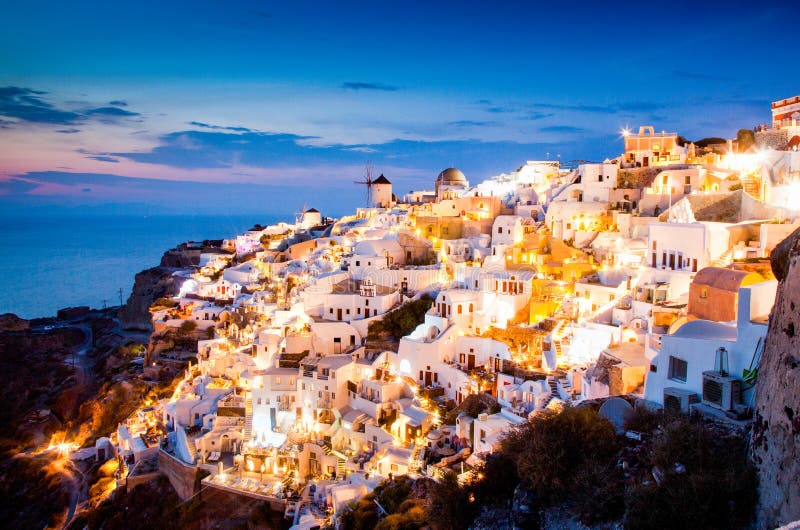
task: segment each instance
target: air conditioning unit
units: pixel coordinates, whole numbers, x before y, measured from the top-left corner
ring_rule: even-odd
[[[680,414],[678,413],[689,414],[689,405],[700,402],[697,393],[685,389],[670,387],[666,387],[663,392],[663,403],[665,411],[672,414]]]
[[[704,371],[703,376],[702,403],[726,411],[732,410],[735,406],[741,402],[741,381],[734,377],[729,376],[718,371]]]

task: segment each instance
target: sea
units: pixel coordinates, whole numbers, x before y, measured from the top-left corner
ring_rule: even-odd
[[[118,305],[126,301],[132,290],[136,273],[159,264],[162,253],[186,241],[229,238],[245,231],[258,223],[262,225],[291,220],[277,216],[252,214],[242,215],[162,215],[142,216],[130,215],[112,216],[68,214],[49,216],[38,215],[5,217],[0,213],[0,314],[11,312],[27,319],[54,316],[59,308],[84,305],[96,308]]]

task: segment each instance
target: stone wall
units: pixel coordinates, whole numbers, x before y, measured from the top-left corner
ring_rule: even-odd
[[[800,519],[800,409],[800,229],[777,246],[771,257],[773,271],[780,282],[765,343],[765,349],[760,363],[755,398],[755,420],[752,432],[751,454],[759,475],[759,495],[758,528],[771,528]]]
[[[769,129],[755,132],[756,145],[761,148],[770,148],[778,150],[786,150],[789,140],[794,136],[800,135],[800,127],[785,127],[787,128],[775,129]]]
[[[159,469],[168,479],[178,495],[183,500],[187,499],[195,493],[196,474],[196,468],[180,461],[162,450],[159,450],[158,459]]]

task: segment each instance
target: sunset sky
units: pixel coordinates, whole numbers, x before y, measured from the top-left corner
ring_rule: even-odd
[[[395,192],[430,186],[437,173],[446,166],[460,167],[472,182],[518,167],[529,159],[598,160],[620,154],[620,128],[648,124],[692,138],[735,135],[736,130],[769,121],[769,101],[800,94],[800,70],[796,65],[796,26],[800,10],[794,2],[752,2],[743,7],[727,2],[551,2],[545,3],[428,2],[416,7],[408,2],[138,2],[132,3],[84,2],[5,2],[0,5],[0,207],[8,213],[82,207],[91,210],[177,212],[199,207],[209,212],[258,211],[293,212],[307,202],[338,215],[360,203],[363,191],[355,186],[368,159],[395,184]]]

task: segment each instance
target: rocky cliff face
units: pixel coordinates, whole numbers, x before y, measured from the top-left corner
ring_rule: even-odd
[[[781,243],[773,252],[771,259],[774,274],[780,282],[760,365],[755,400],[755,421],[752,433],[752,456],[759,475],[759,504],[758,523],[759,528],[771,528],[800,519],[800,441],[800,229]]]
[[[126,329],[137,329],[152,332],[151,316],[148,309],[156,299],[167,296],[173,296],[179,292],[180,281],[176,282],[174,275],[175,269],[163,267],[155,267],[143,271],[137,274],[132,292],[126,304],[120,309],[119,316],[122,326]]]

